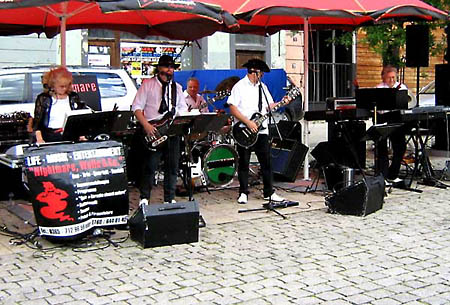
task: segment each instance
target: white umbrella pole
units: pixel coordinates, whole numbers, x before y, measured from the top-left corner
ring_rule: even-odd
[[[64,2],[61,4],[62,8],[62,16],[60,17],[61,21],[61,29],[60,33],[61,43],[61,64],[62,66],[66,66],[66,28],[67,10],[68,3]]]
[[[304,22],[304,79],[303,83],[304,95],[304,110],[305,112],[309,110],[308,82],[309,62],[309,19],[305,17]],[[303,136],[304,144],[309,148],[309,122],[306,120],[304,120]],[[309,180],[309,149],[305,157],[304,166],[304,179]]]

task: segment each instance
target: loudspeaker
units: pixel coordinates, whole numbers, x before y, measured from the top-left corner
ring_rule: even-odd
[[[429,67],[429,29],[428,25],[410,25],[406,27],[406,67]]]
[[[334,162],[329,162],[347,166],[351,168],[365,168],[366,162],[366,142],[360,140],[364,137],[366,130],[366,123],[363,121],[348,121],[344,122],[328,122],[328,131],[329,153],[333,155]]]
[[[435,66],[435,93],[436,105],[450,106],[450,64],[440,64]]]
[[[450,64],[440,64],[435,66],[435,95],[436,105],[446,106],[450,106]],[[435,142],[434,149],[444,150],[448,150],[448,140],[447,133],[450,132],[450,124],[445,120],[437,120],[435,124],[436,124],[435,133]]]
[[[295,140],[285,139],[281,141],[281,140],[274,138],[272,144],[271,152],[272,162],[272,167],[275,179],[285,181],[289,181],[293,182],[296,178],[301,167],[304,161],[306,154],[308,150],[308,147],[301,143]]]
[[[150,204],[140,206],[136,212],[129,218],[130,234],[131,238],[141,244],[144,248],[189,243],[198,241],[199,231],[199,210],[197,201],[191,201],[182,203],[170,204]]]
[[[366,176],[365,180],[361,180],[350,186],[341,189],[335,193],[325,198],[326,204],[331,212],[347,215],[365,216],[381,209],[384,201],[384,191],[385,185],[383,175],[378,175],[380,176],[370,177]]]
[[[5,177],[2,182],[2,186],[0,189],[0,200],[4,200],[4,201],[8,200],[17,199],[28,199],[28,193],[24,186],[22,179],[22,169],[12,169],[6,165],[0,164],[0,176]]]
[[[297,142],[302,143],[302,127],[300,123],[299,122],[289,121],[279,121],[277,125],[280,132],[282,138],[285,139],[289,139],[299,141]],[[269,125],[270,130],[270,134],[275,138],[279,139],[279,135],[273,123]]]

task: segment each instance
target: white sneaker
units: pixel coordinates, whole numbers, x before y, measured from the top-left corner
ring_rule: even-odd
[[[285,198],[282,197],[278,195],[274,192],[271,196],[267,197],[264,197],[264,200],[266,200],[274,202],[280,202],[285,201]]]
[[[246,204],[248,200],[248,198],[247,194],[243,193],[241,193],[237,201],[238,201],[239,204]]]
[[[398,177],[394,179],[387,179],[387,180],[390,184],[391,185],[395,185],[400,183],[403,182],[403,179],[402,179]]]
[[[141,206],[144,205],[148,205],[148,199],[144,198],[140,199],[139,205]]]
[[[173,199],[169,202],[164,202],[164,204],[168,204],[171,203],[172,204],[177,203],[176,200]]]

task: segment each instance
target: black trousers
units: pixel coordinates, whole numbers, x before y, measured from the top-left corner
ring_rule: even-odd
[[[151,151],[145,148],[142,167],[140,183],[139,184],[140,198],[150,199],[152,189],[156,171],[158,167],[162,156],[164,163],[164,179],[163,183],[164,193],[164,202],[170,202],[175,198],[175,194],[180,154],[180,136],[171,136],[155,151]]]
[[[270,197],[273,193],[273,176],[271,162],[270,147],[268,139],[268,135],[260,134],[258,137],[257,142],[251,147],[247,149],[238,145],[237,150],[239,156],[238,169],[238,178],[240,185],[239,192],[247,194],[249,193],[248,189],[249,167],[250,162],[250,158],[252,151],[254,151],[260,164],[263,182],[263,191],[264,197]]]
[[[411,130],[411,126],[407,124],[398,128],[398,129],[391,133],[389,137],[378,142],[378,148],[377,146],[378,154],[378,167],[377,172],[382,173],[385,178],[392,180],[398,177],[400,170],[401,162],[406,151],[406,136]],[[388,148],[388,139],[391,141],[393,154],[392,159],[390,166],[389,167]]]

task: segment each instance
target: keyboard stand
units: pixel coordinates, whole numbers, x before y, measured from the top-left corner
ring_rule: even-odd
[[[418,176],[421,171],[422,175],[422,179],[418,183],[424,185],[437,187],[442,188],[446,188],[446,185],[440,182],[435,176],[433,168],[426,149],[427,144],[430,138],[429,129],[426,129],[425,137],[422,133],[423,129],[419,128],[419,122],[416,126],[412,131],[411,140],[413,141],[415,152],[415,158],[414,167],[409,183],[407,184],[409,188],[410,187],[414,178]]]

